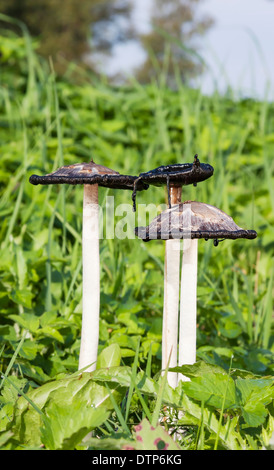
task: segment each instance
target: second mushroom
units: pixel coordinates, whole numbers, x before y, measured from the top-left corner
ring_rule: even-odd
[[[166,370],[168,363],[170,367],[176,367],[178,350],[177,349],[179,302],[180,255],[180,240],[175,237],[166,240],[165,245],[164,291],[163,319],[162,334],[162,369]],[[135,211],[135,202],[136,192],[139,184],[144,183],[156,186],[167,186],[169,208],[172,208],[181,202],[182,186],[192,184],[196,186],[197,183],[205,180],[212,176],[214,170],[212,166],[208,164],[200,163],[197,155],[195,155],[193,163],[173,164],[159,167],[145,173],[141,173],[134,183],[133,200],[133,206]],[[168,382],[172,387],[176,387],[177,383],[177,379],[176,374],[168,372]]]
[[[196,336],[197,296],[196,292],[197,288],[197,259],[198,239],[204,238],[205,240],[214,239],[214,245],[217,246],[219,239],[230,239],[234,240],[240,238],[249,239],[253,239],[257,237],[256,231],[252,230],[244,230],[235,223],[232,218],[216,207],[196,201],[186,201],[170,208],[160,214],[153,220],[148,227],[136,227],[136,235],[144,241],[148,241],[158,239],[166,240],[175,239],[184,239],[184,247],[182,263],[180,304],[179,348],[178,361],[178,365],[192,364],[196,362]],[[181,375],[179,378],[185,381],[185,377]]]

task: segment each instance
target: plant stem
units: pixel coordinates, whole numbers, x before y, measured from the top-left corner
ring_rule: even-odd
[[[84,185],[83,212],[82,256],[83,262],[83,284],[82,317],[82,327],[80,353],[79,364],[79,370],[89,365],[86,371],[92,371],[96,369],[96,365],[99,339],[99,320],[100,298],[100,270],[99,247],[99,218],[98,195],[98,185]]]
[[[181,281],[180,314],[179,339],[179,365],[192,364],[196,363],[196,329],[197,307],[197,266],[198,244],[198,239],[185,239],[184,242],[182,262]],[[179,380],[189,380],[180,373]]]
[[[162,333],[162,370],[164,371],[169,363],[169,367],[177,367],[178,341],[178,327],[179,305],[179,287],[180,265],[180,239],[171,239],[166,241],[165,252],[164,294],[163,326]],[[181,188],[170,187],[170,199],[171,205],[178,204],[181,200]],[[175,388],[177,385],[177,374],[173,372],[169,372],[167,378],[169,385]]]

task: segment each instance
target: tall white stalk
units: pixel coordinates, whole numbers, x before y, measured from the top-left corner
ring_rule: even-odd
[[[99,320],[100,298],[100,269],[99,246],[99,218],[98,195],[98,185],[84,185],[83,210],[82,245],[83,273],[83,287],[82,310],[82,326],[79,365],[79,370],[89,365],[86,371],[92,371],[96,369],[96,364],[98,351],[99,335]]]
[[[180,239],[171,239],[165,241],[165,262],[164,285],[164,302],[163,317],[162,340],[162,369],[163,371],[168,367],[177,367],[178,355],[178,329],[179,307],[179,293],[180,271]],[[181,203],[181,187],[170,186],[170,200],[171,206]],[[178,377],[176,373],[168,371],[167,378],[169,385],[175,388],[177,385]],[[171,213],[171,227],[174,221]]]
[[[179,287],[180,265],[180,239],[172,239],[166,241],[165,254],[164,292],[163,326],[162,333],[162,369],[164,370],[168,367],[177,367],[178,341],[178,327],[179,305]],[[173,372],[168,372],[167,376],[168,384],[174,388],[177,386],[177,374]]]
[[[193,240],[185,238],[184,240],[182,261],[181,280],[180,311],[179,340],[179,365],[194,364],[196,361],[196,346],[197,312],[197,268],[198,246],[198,239],[193,239]],[[181,374],[179,376],[179,380],[189,380]]]

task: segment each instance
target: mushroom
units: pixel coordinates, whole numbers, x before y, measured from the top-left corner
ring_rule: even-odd
[[[166,241],[165,248],[164,302],[163,313],[162,342],[162,369],[165,370],[168,363],[171,368],[177,366],[177,353],[178,322],[179,300],[180,252],[180,239],[171,239]],[[136,191],[140,183],[146,183],[150,185],[158,186],[167,185],[169,208],[181,202],[182,186],[192,184],[196,186],[198,182],[203,181],[211,176],[214,170],[211,165],[200,163],[196,153],[193,163],[175,164],[159,167],[146,173],[141,173],[134,183],[134,188],[132,196],[133,202],[133,210],[136,211]],[[177,384],[177,378],[175,373],[168,373],[168,382],[174,388]]]
[[[170,208],[160,214],[146,227],[136,227],[135,234],[144,241],[159,239],[165,240],[176,239],[184,239],[184,245],[181,276],[180,310],[179,341],[179,365],[192,364],[196,362],[196,333],[197,285],[197,259],[198,239],[203,238],[206,240],[210,239],[214,239],[214,246],[218,245],[220,239],[236,239],[240,238],[253,239],[257,237],[256,231],[252,230],[244,230],[235,223],[231,217],[219,209],[211,205],[194,201],[186,201]],[[184,376],[179,377],[184,380]]]
[[[63,166],[52,173],[42,176],[32,175],[29,180],[34,185],[40,184],[44,185],[53,184],[70,184],[75,185],[79,184],[84,185],[83,206],[82,249],[83,294],[82,307],[82,326],[80,350],[79,365],[79,369],[86,368],[87,371],[93,371],[96,367],[99,337],[100,282],[99,236],[99,217],[98,194],[98,186],[119,189],[125,189],[132,190],[137,177],[128,175],[123,175],[111,169],[95,163],[92,161],[88,163],[79,163],[72,165]],[[138,190],[147,189],[148,185],[142,184],[138,186]]]
[[[136,192],[138,189],[140,184],[144,183],[150,185],[158,186],[167,185],[169,208],[171,207],[171,188],[181,188],[182,186],[192,184],[196,186],[198,182],[204,181],[213,175],[214,170],[212,166],[208,164],[200,163],[197,153],[194,157],[194,163],[189,163],[164,165],[144,173],[142,173],[135,179],[132,196],[133,204],[133,210],[136,211]]]

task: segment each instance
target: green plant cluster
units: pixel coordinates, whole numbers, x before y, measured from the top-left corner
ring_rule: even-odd
[[[34,53],[30,38],[24,33],[22,37],[1,37],[0,50],[0,218],[0,335],[1,339],[0,420],[0,448],[17,449],[140,448],[141,437],[145,449],[170,445],[184,449],[261,449],[270,447],[273,430],[273,327],[274,143],[274,104],[269,102],[258,102],[248,99],[234,100],[232,96],[203,96],[199,91],[187,88],[178,80],[176,92],[166,88],[164,71],[151,85],[142,87],[133,78],[129,87],[113,88],[103,79],[97,82],[79,69],[72,70],[81,76],[81,85],[73,83],[68,73],[62,80],[56,80],[53,70]],[[102,238],[100,242],[101,272],[100,354],[97,369],[93,374],[77,373],[81,324],[81,260],[82,190],[80,186],[32,186],[28,181],[31,174],[46,174],[64,164],[93,160],[125,174],[138,174],[163,164],[192,161],[197,152],[202,162],[209,163],[215,168],[213,177],[195,187],[183,187],[183,200],[197,200],[217,206],[233,217],[241,227],[258,231],[257,240],[223,241],[216,249],[210,241],[199,240],[197,364],[179,369],[192,380],[181,384],[172,391],[160,373],[164,259],[164,243],[157,241],[146,244],[133,236],[117,239]],[[165,188],[151,187],[137,196],[137,216],[143,216],[145,204],[164,204],[167,200]],[[115,209],[121,203],[132,205],[130,192],[100,188],[99,201],[103,208],[108,196],[114,196]],[[155,439],[151,442],[148,423],[155,429]],[[123,215],[115,213],[115,223],[120,223]],[[168,439],[173,431],[176,441]],[[90,439],[82,439],[92,431]]]

